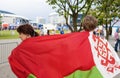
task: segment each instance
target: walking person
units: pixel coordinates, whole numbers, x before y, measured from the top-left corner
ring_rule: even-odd
[[[119,48],[120,50],[120,28],[117,28],[117,29],[114,36],[116,42],[115,45],[115,50],[117,53]]]
[[[63,27],[61,27],[60,32],[60,34],[64,34],[64,30]]]

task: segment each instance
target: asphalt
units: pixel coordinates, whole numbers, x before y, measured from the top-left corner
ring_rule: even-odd
[[[11,69],[8,63],[3,63],[5,64],[0,64],[0,78],[17,78],[13,73],[11,70]],[[114,47],[114,42],[115,44],[114,38],[111,36],[110,36],[108,41],[109,41],[112,46]],[[120,78],[120,74],[115,77],[113,78]],[[120,58],[120,52],[117,53]]]

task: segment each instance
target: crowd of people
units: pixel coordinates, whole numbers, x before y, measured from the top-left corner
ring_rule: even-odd
[[[106,36],[105,35],[103,26],[99,26],[95,28],[93,32],[95,35],[102,37]]]

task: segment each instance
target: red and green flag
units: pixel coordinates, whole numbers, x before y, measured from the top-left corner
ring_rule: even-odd
[[[81,32],[66,34],[60,35],[42,36],[31,38],[25,40],[19,45],[14,49],[9,57],[9,62],[12,70],[16,75],[19,78],[112,78],[116,76],[116,75],[120,73],[120,61],[116,53],[113,48],[108,42],[108,41],[104,39],[94,35],[90,32],[83,31],[85,32]]]

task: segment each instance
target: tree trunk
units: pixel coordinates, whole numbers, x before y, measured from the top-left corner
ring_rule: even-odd
[[[68,17],[65,17],[64,15],[66,22],[66,24],[69,28],[72,33],[73,31],[73,29],[72,29],[71,25],[68,24]]]
[[[109,30],[107,28],[106,33],[106,39],[109,40]]]
[[[76,14],[73,14],[73,19],[72,17],[73,24],[74,32],[77,32],[77,20],[78,14],[74,13]]]
[[[109,29],[109,35],[112,35],[112,26],[110,26]]]
[[[107,17],[106,19],[106,25],[105,23],[106,27],[106,38],[108,41],[109,37],[109,31],[107,21]]]

